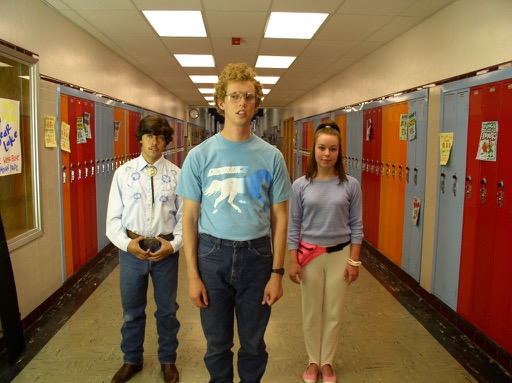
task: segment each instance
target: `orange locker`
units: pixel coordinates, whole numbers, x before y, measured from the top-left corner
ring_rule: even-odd
[[[62,177],[62,184],[63,224],[65,257],[66,279],[74,273],[73,263],[73,242],[72,244],[73,233],[71,213],[71,181],[70,158],[70,153],[69,153],[61,149]],[[68,110],[68,95],[60,94],[60,121],[69,125]]]

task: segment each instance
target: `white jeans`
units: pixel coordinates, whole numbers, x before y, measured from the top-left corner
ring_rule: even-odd
[[[348,289],[347,283],[344,279],[344,273],[350,253],[350,244],[340,251],[331,253],[325,253],[318,256],[302,269],[303,279],[301,286],[302,294],[302,306],[303,328],[305,343],[310,363],[314,363],[320,366],[327,364],[332,365],[337,345],[339,331]]]

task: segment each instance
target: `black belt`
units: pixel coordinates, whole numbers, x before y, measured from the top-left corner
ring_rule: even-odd
[[[236,247],[239,248],[245,247],[249,247],[253,246],[262,242],[264,243],[270,239],[269,234],[262,237],[255,239],[244,241],[235,241],[226,239],[218,238],[208,234],[204,233],[200,233],[199,236],[203,238],[213,242],[218,246]]]
[[[352,242],[348,241],[347,242],[335,245],[330,247],[326,247],[326,252],[328,253],[337,252],[335,251],[340,251],[345,247],[351,243]]]
[[[144,237],[144,238],[141,242],[147,247],[151,247],[160,245],[160,242],[154,237]],[[168,241],[170,241],[175,238],[174,237],[173,233],[169,233],[171,234],[161,234],[157,236]],[[130,230],[127,230],[126,232],[129,238],[134,239],[144,236],[139,235],[135,233]]]

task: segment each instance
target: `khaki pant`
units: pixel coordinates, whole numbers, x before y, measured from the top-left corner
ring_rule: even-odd
[[[303,327],[306,349],[309,359],[309,363],[314,363],[320,366],[327,364],[332,365],[337,345],[339,331],[348,289],[348,285],[344,279],[344,273],[350,253],[350,245],[340,251],[331,253],[325,253],[318,256],[302,269],[303,279],[301,286],[302,294],[302,307]]]

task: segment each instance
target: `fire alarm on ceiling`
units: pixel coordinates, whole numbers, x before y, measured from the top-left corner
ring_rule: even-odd
[[[232,45],[240,45],[241,43],[241,38],[239,37],[232,37]]]

